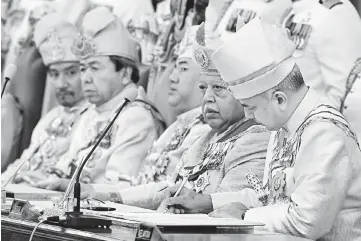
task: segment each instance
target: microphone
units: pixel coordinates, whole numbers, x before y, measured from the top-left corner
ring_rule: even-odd
[[[110,123],[106,127],[97,141],[93,147],[82,162],[80,163],[75,171],[67,189],[64,196],[63,200],[64,202],[70,192],[72,185],[75,179],[74,188],[74,203],[73,212],[67,212],[66,215],[67,215],[66,222],[61,225],[74,228],[88,228],[105,227],[103,226],[109,227],[111,224],[111,220],[101,218],[97,216],[85,215],[80,211],[80,196],[81,192],[80,177],[82,171],[87,162],[90,158],[102,140],[113,125],[120,113],[124,108],[127,104],[135,100],[138,94],[137,89],[131,89],[120,108],[118,108],[115,115]]]
[[[1,99],[4,93],[7,85],[7,84],[14,76],[17,70],[17,67],[13,64],[8,65],[5,69],[4,74],[5,81],[4,86],[2,90],[1,97]]]

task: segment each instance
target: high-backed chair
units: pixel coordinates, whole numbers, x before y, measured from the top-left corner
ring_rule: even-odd
[[[10,89],[10,93],[14,95],[18,100],[23,109],[23,130],[19,145],[19,153],[21,154],[23,150],[29,146],[32,132],[41,116],[46,76],[46,68],[43,63],[40,55],[35,46],[31,45],[22,53],[19,56],[17,60],[17,72],[11,82]]]

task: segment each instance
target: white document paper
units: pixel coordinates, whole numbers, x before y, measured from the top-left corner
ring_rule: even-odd
[[[251,226],[262,226],[263,224],[259,223],[230,218],[216,218],[210,217],[205,214],[172,214],[164,213],[166,214],[156,212],[150,213],[130,213],[112,212],[108,212],[103,214],[110,217],[118,218],[122,218],[135,221],[151,223],[160,226],[213,226],[218,227]]]

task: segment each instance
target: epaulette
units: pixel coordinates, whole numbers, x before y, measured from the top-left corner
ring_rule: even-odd
[[[331,9],[336,6],[338,5],[342,5],[344,3],[340,0],[320,0],[319,3],[325,7],[329,9]]]
[[[301,50],[305,48],[312,31],[312,27],[310,24],[304,23],[297,23],[293,21],[294,14],[293,16],[292,14],[286,22],[286,23],[285,27],[290,30],[291,37],[292,41],[296,44],[298,50]]]
[[[226,26],[226,30],[232,32],[236,32],[236,26],[238,18],[238,16],[242,19],[245,24],[246,24],[255,17],[257,16],[257,13],[251,10],[241,9],[243,8],[238,8],[233,11],[229,20]]]

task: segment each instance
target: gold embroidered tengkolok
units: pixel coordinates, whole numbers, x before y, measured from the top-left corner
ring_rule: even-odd
[[[65,53],[64,46],[63,46],[61,38],[60,38],[58,33],[55,29],[50,32],[49,32],[48,36],[46,40],[48,43],[48,44],[52,46],[51,51],[52,60],[55,62],[56,61],[60,61],[64,59],[65,55]]]
[[[75,39],[71,48],[72,53],[78,58],[81,59],[85,59],[87,58],[95,55],[97,49],[95,44],[90,36],[87,36],[79,34],[77,39]]]

